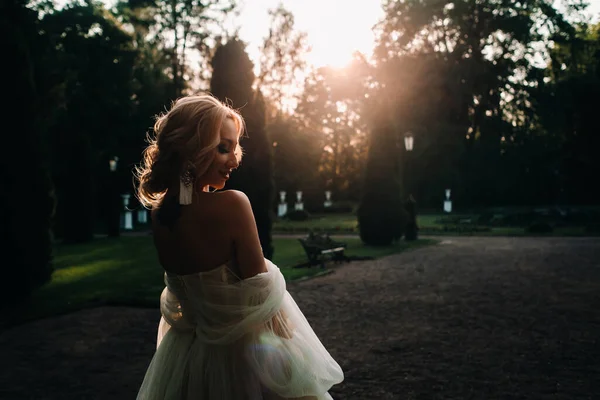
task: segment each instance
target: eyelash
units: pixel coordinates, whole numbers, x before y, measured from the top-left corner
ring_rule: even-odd
[[[230,153],[229,152],[229,151],[226,147],[221,145],[222,146],[218,146],[218,149],[219,153],[224,154]]]

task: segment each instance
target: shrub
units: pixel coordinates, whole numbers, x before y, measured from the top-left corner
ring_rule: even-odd
[[[531,224],[524,229],[528,233],[548,233],[553,232],[553,227],[548,223],[544,221],[536,221]]]
[[[534,212],[514,212],[502,215],[496,216],[491,220],[492,226],[505,227],[519,227],[528,226],[538,221],[540,216]]]
[[[477,221],[476,219],[478,225],[490,225],[490,224],[494,217],[494,214],[490,212],[484,212],[477,217]]]
[[[400,182],[397,148],[389,145],[389,138],[395,135],[396,129],[387,116],[384,111],[372,131],[365,174],[365,184],[361,201],[357,213],[361,240],[367,245],[382,246],[389,245],[403,236],[408,218],[401,196],[402,188]]]
[[[404,234],[408,219],[408,215],[401,202],[395,200],[392,196],[386,197],[365,195],[358,212],[358,220],[361,240],[367,245],[382,246],[386,246],[401,238]]]
[[[429,226],[418,229],[421,234],[427,234],[431,235],[449,233],[471,234],[491,232],[491,228],[483,226],[467,225],[445,225],[441,227],[435,226]]]
[[[323,212],[328,213],[354,213],[356,210],[356,205],[354,202],[346,201],[339,201],[337,202],[333,202],[333,203],[330,207],[324,208]]]
[[[361,203],[357,212],[360,235],[362,241],[367,245],[380,246],[387,246],[398,240],[404,235],[408,219],[408,215],[401,200],[400,191],[400,185],[393,180],[386,184],[374,182],[367,184]]]
[[[592,234],[597,235],[595,234],[600,234],[600,223],[594,222],[593,222],[585,225],[585,232],[588,234]]]
[[[291,221],[305,221],[309,219],[310,219],[310,214],[305,210],[292,210],[285,215],[284,218]]]
[[[589,214],[584,212],[580,210],[569,210],[571,211],[567,211],[566,215],[564,216],[563,221],[568,225],[575,225],[582,224],[582,225],[589,221]]]
[[[436,223],[445,225],[448,224],[458,224],[460,220],[461,217],[456,215],[450,215],[446,216],[443,216],[435,220]]]

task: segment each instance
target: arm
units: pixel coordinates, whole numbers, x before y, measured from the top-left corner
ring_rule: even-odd
[[[231,211],[229,214],[229,225],[234,248],[242,279],[245,279],[267,271],[258,234],[256,223],[249,199],[244,193],[234,190],[228,191],[229,197],[228,207]]]
[[[245,279],[267,271],[255,221],[250,202],[246,195],[241,192],[232,190],[230,193],[232,203],[230,208],[234,211],[229,214],[231,216],[230,225],[232,232],[233,242],[242,279]],[[267,329],[271,329],[276,335],[288,339],[292,337],[292,329],[286,316],[281,309],[272,319],[266,323]]]

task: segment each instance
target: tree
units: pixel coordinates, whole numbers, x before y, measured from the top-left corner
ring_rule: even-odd
[[[320,190],[319,199],[322,203],[322,187],[319,187],[317,173],[320,154],[319,148],[320,138],[316,135],[303,129],[295,115],[291,112],[297,99],[301,78],[307,67],[304,57],[309,50],[306,41],[306,34],[295,29],[294,15],[280,3],[276,8],[268,10],[271,20],[269,32],[265,38],[261,49],[259,66],[260,70],[254,85],[256,94],[261,93],[265,96],[268,135],[273,145],[274,181],[277,191],[294,192],[301,189],[305,204],[313,206]],[[297,167],[302,164],[302,169]]]
[[[154,27],[153,13],[141,3],[120,1],[110,10],[115,19],[119,21],[124,29],[131,33],[133,43],[137,53],[133,67],[131,87],[131,109],[127,124],[128,135],[120,135],[118,144],[101,155],[100,179],[104,188],[102,202],[102,221],[112,221],[112,235],[116,235],[120,225],[120,214],[123,209],[123,203],[119,194],[132,191],[131,173],[132,167],[140,162],[140,155],[147,144],[146,135],[155,122],[154,117],[164,111],[165,104],[169,104],[172,99],[174,85],[171,73],[172,61],[166,52],[162,50],[164,46],[161,35],[153,35]],[[106,167],[107,163],[115,157],[119,159],[117,171],[111,172]],[[133,195],[130,206],[139,209],[143,207]]]
[[[161,39],[154,42],[170,61],[169,74],[172,80],[172,86],[169,94],[172,99],[179,97],[188,89],[189,82],[193,80],[194,72],[189,65],[189,59],[193,50],[198,51],[200,56],[205,56],[208,44],[222,31],[222,19],[236,8],[236,0],[129,0],[127,4],[138,22],[144,21],[150,27],[149,38],[158,35]]]
[[[305,129],[299,121],[293,117],[282,115],[272,121],[268,126],[269,137],[273,144],[273,158],[274,164],[273,175],[276,192],[284,191],[289,194],[298,191],[302,191],[305,208],[311,211],[322,207],[324,196],[324,188],[319,177],[319,167],[323,146],[323,137],[317,132]]]
[[[290,101],[299,93],[294,93],[294,88],[298,86],[300,75],[305,72],[307,65],[304,57],[310,50],[306,42],[306,33],[295,31],[294,15],[280,3],[277,8],[268,10],[271,18],[271,24],[268,35],[264,40],[261,50],[260,61],[260,72],[256,80],[256,87],[274,107],[274,115],[268,115],[269,118],[277,115],[286,109],[290,110]]]
[[[239,190],[245,193],[250,200],[257,224],[260,241],[265,257],[271,259],[273,255],[273,250],[271,234],[272,224],[271,208],[274,200],[273,193],[271,142],[268,137],[265,126],[265,101],[260,91],[256,94],[252,88],[255,78],[252,64],[245,50],[245,44],[237,39],[233,39],[216,49],[214,56],[211,62],[213,73],[210,86],[210,90],[213,95],[239,109],[246,122],[247,136],[240,142],[244,149],[244,155],[241,165],[228,182],[226,188]]]
[[[470,200],[481,182],[497,182],[505,179],[505,169],[498,167],[498,158],[515,149],[504,144],[517,141],[516,135],[539,131],[531,109],[531,91],[535,86],[539,68],[533,61],[543,45],[548,46],[550,39],[567,39],[573,36],[573,28],[548,0],[529,0],[518,3],[496,0],[464,0],[449,2],[437,2],[386,0],[384,4],[385,16],[378,28],[379,36],[375,57],[377,69],[386,72],[377,80],[383,89],[380,95],[385,96],[390,90],[406,83],[436,81],[429,85],[431,91],[425,92],[431,104],[420,102],[432,116],[421,127],[427,134],[427,142],[435,146],[441,135],[431,136],[432,131],[448,126],[445,136],[453,136],[452,143],[461,143],[462,151],[455,152],[436,150],[439,159],[453,159],[453,165],[459,166],[460,184],[455,180],[454,198],[465,204]],[[404,72],[393,68],[403,57],[429,57],[430,73],[416,74],[411,82],[398,79]],[[420,121],[407,111],[412,104],[399,97],[395,113],[405,115],[398,120],[403,124]],[[500,197],[511,198],[505,189],[495,185],[488,201],[499,201]],[[578,1],[565,2],[567,13],[578,12]],[[437,119],[436,105],[444,105],[443,109],[453,111]],[[439,181],[436,177],[427,175],[427,181]]]
[[[0,247],[3,259],[3,276],[10,284],[4,286],[0,296],[0,308],[17,306],[25,301],[33,290],[50,280],[52,272],[52,238],[50,225],[53,212],[52,186],[49,178],[42,140],[45,100],[51,100],[38,87],[39,75],[44,73],[38,58],[43,52],[45,44],[38,34],[38,22],[37,13],[26,7],[26,1],[12,0],[1,3],[0,11],[0,33],[10,38],[2,52],[14,65],[5,94],[10,98],[8,116],[18,123],[18,130],[7,130],[3,136],[4,155],[0,160],[0,176],[2,180],[4,194],[0,200]]]
[[[333,191],[338,199],[358,200],[360,194],[357,188],[361,186],[366,156],[366,127],[359,108],[355,94],[346,88],[354,84],[349,77],[344,75],[346,71],[327,68],[322,68],[308,76],[296,112],[298,119],[303,125],[303,130],[313,133],[320,147],[319,175],[324,188]]]
[[[596,154],[597,150],[600,146],[600,137],[597,132],[597,115],[600,108],[600,24],[594,25],[580,25],[576,36],[570,40],[557,42],[551,52],[551,60],[545,74],[541,75],[534,103],[540,117],[540,121],[548,135],[554,139],[554,148],[558,149],[553,156],[553,172],[557,175],[559,187],[559,201],[563,203],[580,204],[596,204],[599,191],[593,183],[600,168],[600,163]]]
[[[358,211],[358,221],[361,240],[367,245],[380,246],[386,246],[401,238],[404,233],[407,221],[407,217],[402,198],[402,190],[399,172],[398,158],[396,154],[398,150],[395,145],[390,144],[389,138],[394,136],[394,126],[389,114],[382,112],[373,122],[374,126],[371,135],[365,178],[365,183]]]
[[[102,199],[104,193],[96,184],[99,171],[108,171],[108,157],[112,157],[121,146],[126,138],[137,133],[129,131],[133,92],[133,72],[137,54],[132,44],[132,38],[101,6],[69,6],[57,12],[46,14],[41,21],[41,32],[53,51],[44,62],[51,79],[59,81],[64,93],[48,131],[48,140],[51,151],[51,166],[58,199],[57,210],[57,233],[65,242],[74,243],[92,240],[97,208],[96,199]],[[127,177],[130,183],[130,170]],[[143,135],[139,135],[141,143]]]

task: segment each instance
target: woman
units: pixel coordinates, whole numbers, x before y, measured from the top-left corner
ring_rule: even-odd
[[[210,95],[184,97],[176,101],[167,113],[159,117],[154,127],[155,135],[144,152],[142,164],[137,170],[139,200],[152,211],[153,238],[160,263],[164,269],[166,286],[160,298],[161,318],[158,330],[157,348],[138,393],[137,399],[253,400],[258,399],[332,399],[326,391],[343,380],[343,372],[321,343],[286,289],[285,281],[277,266],[263,257],[256,226],[249,200],[242,192],[232,190],[212,191],[223,188],[230,175],[239,165],[242,151],[238,142],[244,129],[243,119],[238,113]]]

